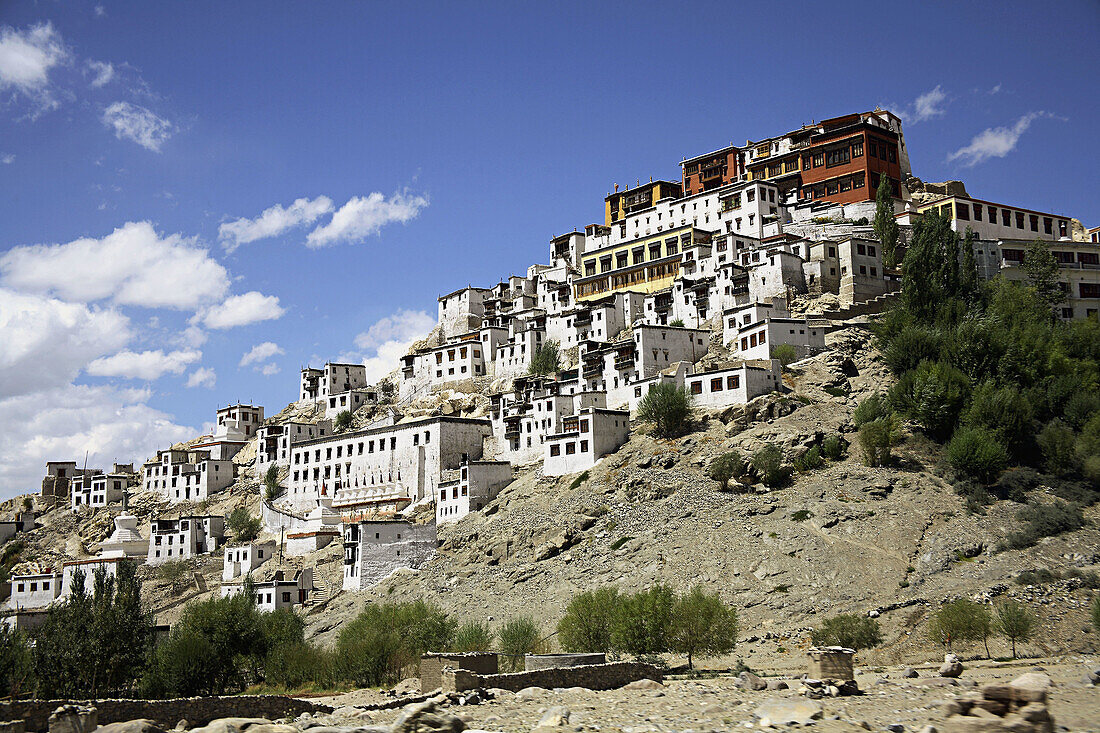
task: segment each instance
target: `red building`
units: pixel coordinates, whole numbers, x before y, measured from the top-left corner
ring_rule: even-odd
[[[726,148],[685,160],[681,162],[683,195],[687,196],[721,187],[722,185],[739,180],[743,172],[741,168],[739,148],[732,145]]]

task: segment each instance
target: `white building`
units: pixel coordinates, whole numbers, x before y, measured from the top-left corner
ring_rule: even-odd
[[[353,497],[359,492],[394,495],[409,502],[434,496],[443,470],[458,468],[464,460],[481,459],[483,441],[490,433],[491,426],[488,420],[438,416],[373,427],[307,441],[292,446],[288,490],[281,499],[297,508],[314,508],[322,497],[332,497],[334,508],[343,513],[358,509],[369,513],[374,499],[365,496],[358,506],[344,502],[344,496]],[[391,499],[378,498],[378,503],[390,503]]]
[[[372,388],[356,388],[339,394],[329,395],[326,402],[325,415],[327,419],[333,420],[342,412],[354,413],[363,406],[370,404],[377,404],[379,400],[379,390]]]
[[[13,610],[34,609],[47,607],[60,597],[62,586],[62,573],[47,570],[46,572],[15,575],[10,578],[11,588],[11,595],[6,607]]]
[[[448,522],[457,521],[471,512],[480,510],[497,496],[501,489],[512,482],[512,467],[508,461],[486,461],[468,461],[459,468],[456,476],[439,484],[438,497],[436,504],[436,524]]]
[[[778,360],[765,360],[761,361],[746,361],[732,367],[691,374],[684,379],[695,406],[706,408],[719,408],[737,404],[744,404],[757,397],[777,390],[782,386],[780,365]]]
[[[148,554],[149,540],[143,537],[138,528],[139,518],[125,511],[114,518],[115,527],[111,535],[99,545],[100,559],[114,559],[119,558],[144,560]]]
[[[1039,239],[1050,241],[1071,241],[1073,237],[1071,218],[1062,215],[1040,212],[957,195],[943,197],[917,206],[911,215],[938,213],[948,218],[952,229],[963,236],[969,227],[979,238],[989,240],[1008,239],[1032,241]]]
[[[174,503],[182,501],[201,501],[231,485],[236,480],[236,468],[231,459],[214,460],[206,450],[193,451],[188,450],[169,449],[158,451],[157,458],[143,464],[143,489],[148,492],[157,492],[167,501]]]
[[[418,568],[434,555],[437,544],[435,524],[418,525],[407,521],[389,520],[367,520],[344,524],[344,564],[343,589],[352,591],[365,589],[381,581],[399,568]]]
[[[263,406],[248,405],[240,403],[217,409],[214,439],[235,442],[242,442],[248,440],[255,435],[264,418],[264,410]]]
[[[360,364],[330,363],[325,364],[321,369],[306,367],[301,370],[301,380],[299,402],[327,402],[330,396],[346,393],[354,389],[364,389],[368,387],[365,365]]]
[[[85,509],[97,509],[122,503],[129,483],[129,475],[121,473],[104,474],[98,471],[94,473],[89,471],[73,478],[70,490],[71,510],[75,512]]]
[[[34,511],[16,511],[14,520],[0,520],[0,545],[8,541],[20,532],[28,532],[34,529],[35,525],[35,515]]]
[[[164,518],[153,520],[150,525],[150,537],[147,558],[147,565],[158,565],[165,562],[186,559],[202,554],[212,553],[218,550],[224,540],[225,516],[209,515],[207,516],[182,516],[175,518]]]
[[[223,573],[222,578],[224,582],[229,582],[249,574],[274,557],[276,545],[272,539],[264,542],[256,541],[239,545],[232,545],[224,547]]]
[[[738,358],[749,360],[771,360],[774,347],[784,344],[794,346],[797,360],[804,358],[825,349],[825,323],[804,318],[793,318],[777,303],[752,303],[731,310],[724,314],[723,325],[723,338],[737,353]]]
[[[564,418],[560,432],[546,437],[544,457],[544,475],[555,476],[570,474],[589,469],[603,456],[616,450],[629,439],[629,412],[625,410],[612,410],[591,407],[580,410],[577,414]]]
[[[279,424],[269,424],[261,426],[259,430],[255,461],[258,475],[262,475],[272,463],[284,468],[289,465],[291,446],[306,440],[310,440],[332,434],[332,423],[328,419],[315,424],[294,422]]]
[[[485,313],[484,302],[487,297],[491,297],[492,293],[490,289],[468,286],[438,298],[438,322],[444,339],[467,332],[472,328],[479,326]]]
[[[252,578],[252,587],[255,594],[255,605],[260,612],[270,612],[281,609],[290,609],[308,602],[310,593],[314,590],[313,568],[307,567],[296,571],[292,579],[286,579],[286,571],[279,569],[274,571],[269,579]],[[244,592],[246,583],[243,579],[238,582],[223,583],[220,594],[223,598]]]
[[[1062,319],[1096,318],[1100,312],[1100,246],[1092,242],[1059,241],[1050,245],[1051,252],[1059,266],[1058,280],[1066,298],[1055,306],[1055,314]],[[979,277],[989,279],[999,274],[1012,281],[1024,281],[1027,276],[1022,266],[1030,242],[1021,240],[976,240],[973,245]]]

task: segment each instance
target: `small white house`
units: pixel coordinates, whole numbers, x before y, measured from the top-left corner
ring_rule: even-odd
[[[15,575],[11,576],[11,595],[7,605],[13,610],[43,608],[47,607],[60,596],[62,587],[62,574],[48,570],[43,573],[38,573]]]
[[[589,407],[581,410],[576,414],[563,419],[561,432],[546,437],[543,475],[556,476],[571,474],[591,468],[601,457],[618,449],[629,438],[629,411],[617,410]]]
[[[147,561],[147,565],[158,565],[165,562],[185,559],[198,555],[217,551],[223,542],[225,518],[219,515],[187,516],[157,519],[151,522]]]
[[[433,556],[437,546],[436,524],[419,525],[400,520],[365,520],[344,523],[344,564],[343,589],[352,591],[364,589],[378,583],[399,568],[417,568]]]
[[[70,498],[72,511],[76,512],[82,509],[97,509],[122,503],[130,478],[125,474],[118,473],[104,474],[98,471],[94,473],[90,471],[73,479],[71,486]]]
[[[275,570],[270,579],[257,579],[253,577],[253,589],[257,609],[262,612],[269,612],[281,609],[289,609],[305,604],[314,588],[313,581],[313,567],[300,569],[295,573],[293,579],[286,579],[284,569]],[[244,578],[238,582],[222,583],[221,594],[222,598],[243,593],[246,583]]]
[[[228,546],[224,548],[223,575],[223,582],[229,582],[253,572],[263,564],[274,557],[276,545],[273,540],[262,542],[253,542],[240,545]]]
[[[685,377],[688,390],[696,406],[707,408],[719,408],[737,404],[744,404],[756,397],[778,390],[782,386],[780,365],[777,359],[764,361],[743,362],[739,365],[728,368],[692,374]]]
[[[457,477],[439,485],[436,509],[436,518],[437,524],[456,521],[473,511],[478,511],[495,498],[501,489],[512,481],[512,467],[508,461],[467,461],[459,468]]]

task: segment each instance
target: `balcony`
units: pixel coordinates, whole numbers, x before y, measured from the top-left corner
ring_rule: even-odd
[[[591,311],[581,311],[576,314],[574,322],[574,326],[580,327],[589,326],[592,322],[592,315]]]
[[[583,369],[583,377],[586,379],[597,377],[601,375],[602,371],[602,362],[591,365],[585,365]]]

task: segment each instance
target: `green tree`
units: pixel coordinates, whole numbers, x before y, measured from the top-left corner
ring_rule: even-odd
[[[0,624],[0,695],[13,698],[34,689],[34,662],[30,647],[22,631],[12,629],[6,624]]]
[[[552,340],[548,340],[536,348],[532,356],[529,366],[528,373],[534,375],[544,375],[556,373],[560,368],[560,362],[559,345],[557,341]]]
[[[991,381],[986,381],[973,390],[970,404],[963,413],[961,420],[964,425],[986,429],[994,434],[1000,443],[1013,452],[1021,451],[1030,443],[1034,430],[1034,410],[1031,404],[1016,387],[1011,385],[1000,387]]]
[[[784,485],[790,479],[792,469],[784,464],[784,455],[782,449],[775,445],[769,444],[758,450],[752,456],[749,462],[756,474],[765,485],[772,488]]]
[[[265,496],[268,501],[272,501],[278,497],[281,488],[278,479],[278,465],[274,463],[268,467],[264,477],[265,491]]]
[[[982,618],[989,613],[982,605],[968,599],[958,599],[941,605],[933,618],[930,629],[931,636],[950,650],[956,642],[972,641],[981,638]]]
[[[463,652],[475,652],[488,651],[492,645],[495,634],[486,622],[476,621],[468,621],[457,628],[452,647],[454,651]]]
[[[512,671],[520,671],[524,669],[525,655],[539,653],[543,648],[543,635],[537,623],[530,616],[520,616],[511,618],[501,626],[498,635],[500,644],[501,654],[509,665]]]
[[[738,451],[729,451],[716,458],[711,464],[708,470],[709,477],[719,483],[723,491],[728,490],[730,480],[734,478],[740,478],[745,475],[747,467],[743,458]]]
[[[637,415],[640,421],[653,424],[653,434],[663,438],[676,438],[688,432],[691,426],[691,411],[692,399],[686,389],[678,387],[670,382],[662,382],[652,386],[639,403]]]
[[[958,422],[959,416],[969,395],[970,386],[968,378],[961,371],[946,363],[924,361],[915,369],[902,375],[890,392],[890,400],[897,410],[919,424],[924,431],[936,440],[944,440],[952,434]]]
[[[857,651],[878,646],[883,642],[879,621],[862,615],[854,614],[841,614],[825,620],[821,627],[811,632],[811,640],[815,646],[840,646],[853,649]]]
[[[360,686],[372,686],[399,681],[406,670],[416,665],[424,652],[441,651],[450,648],[458,624],[436,606],[418,600],[410,603],[380,603],[367,605],[359,615],[340,630],[336,645],[337,660],[342,676]]]
[[[612,647],[618,651],[640,657],[657,655],[668,651],[668,634],[671,622],[675,596],[669,587],[658,584],[649,589],[621,597],[612,625],[611,634]]]
[[[960,295],[968,301],[972,301],[978,296],[979,286],[975,254],[976,236],[972,228],[968,226],[962,242],[962,261],[960,267]]]
[[[787,344],[780,344],[771,347],[771,358],[779,361],[782,369],[785,369],[798,358],[797,351],[793,345]]]
[[[1063,301],[1066,296],[1058,283],[1059,271],[1059,265],[1047,242],[1037,239],[1028,246],[1021,266],[1026,275],[1028,285],[1034,288],[1040,300],[1049,307]]]
[[[342,431],[352,426],[353,422],[353,416],[350,410],[343,410],[337,414],[334,423],[334,430],[338,431]]]
[[[1039,434],[1037,440],[1042,456],[1044,468],[1050,473],[1061,476],[1073,473],[1077,467],[1076,438],[1072,429],[1059,419],[1055,419],[1045,425]]]
[[[186,561],[182,560],[169,560],[156,567],[156,574],[159,579],[168,583],[173,594],[177,594],[190,582],[191,572]]]
[[[236,542],[250,542],[258,537],[262,524],[261,520],[252,516],[244,505],[239,505],[227,516],[226,525],[232,533]]]
[[[953,468],[961,474],[986,484],[994,483],[1008,464],[1008,454],[994,434],[983,428],[963,426],[956,430],[947,447],[948,459]]]
[[[689,669],[693,669],[693,661],[696,656],[705,657],[719,656],[730,653],[735,647],[738,631],[738,620],[736,610],[722,601],[718,594],[707,594],[701,586],[696,586],[687,594],[677,600],[674,604],[668,634],[670,651],[687,655]]]
[[[44,624],[35,630],[33,655],[39,693],[42,697],[84,699],[129,692],[143,672],[153,639],[153,617],[141,604],[141,583],[132,562],[117,562],[115,575],[109,575],[104,567],[97,568],[91,579],[91,594],[87,590],[85,573],[78,569],[71,576],[69,597],[62,603],[51,607]]]
[[[607,586],[591,591],[586,591],[572,598],[557,626],[557,641],[564,652],[601,652],[605,654],[611,650],[611,632],[620,597],[615,587]]]
[[[863,424],[859,429],[858,435],[866,466],[874,467],[888,465],[892,459],[892,447],[898,444],[901,439],[901,432],[896,418],[892,415],[877,419]]]
[[[1010,642],[1012,658],[1017,658],[1016,645],[1018,641],[1026,641],[1030,639],[1038,623],[1035,615],[1025,606],[1009,598],[995,605],[996,629]]]
[[[853,418],[854,424],[857,429],[870,422],[891,416],[892,412],[885,398],[881,395],[877,394],[873,394],[860,402],[857,406],[853,414]]]
[[[959,236],[951,229],[950,220],[944,215],[937,213],[925,213],[913,224],[911,240],[903,262],[902,305],[917,322],[935,322],[940,311],[959,295]]]
[[[872,226],[881,245],[884,266],[891,268],[897,265],[897,248],[899,237],[899,227],[895,217],[892,184],[887,176],[882,175],[876,190],[876,210]]]

